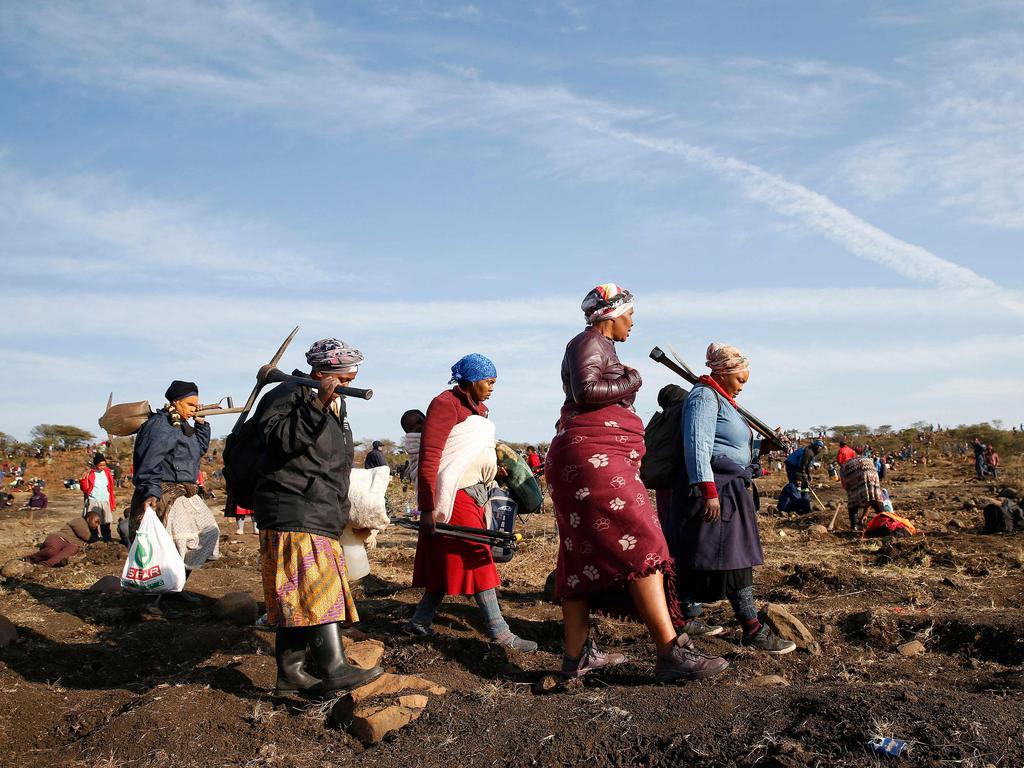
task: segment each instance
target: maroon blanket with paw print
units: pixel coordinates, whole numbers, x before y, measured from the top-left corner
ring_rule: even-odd
[[[655,507],[639,477],[639,466],[645,450],[643,421],[632,411],[617,405],[582,412],[568,405],[563,411],[559,433],[554,437],[547,455],[545,473],[555,507],[560,540],[555,593],[556,603],[568,599],[588,598],[591,610],[611,617],[639,619],[628,591],[629,582],[658,572],[665,573],[668,604],[675,625],[683,623],[674,591],[673,566]]]

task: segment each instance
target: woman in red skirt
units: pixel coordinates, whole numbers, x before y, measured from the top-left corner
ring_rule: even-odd
[[[487,527],[484,511],[488,490],[497,473],[494,425],[487,419],[488,409],[483,403],[492,393],[497,374],[494,364],[481,354],[470,354],[459,360],[452,368],[452,389],[440,393],[429,405],[421,434],[417,487],[421,523],[413,574],[413,587],[423,587],[424,594],[413,616],[404,628],[407,633],[419,636],[433,635],[432,625],[436,611],[446,595],[473,595],[483,615],[488,636],[497,644],[526,652],[536,651],[537,643],[519,638],[513,633],[501,614],[496,592],[500,581],[489,546],[435,533],[435,522],[483,529]]]

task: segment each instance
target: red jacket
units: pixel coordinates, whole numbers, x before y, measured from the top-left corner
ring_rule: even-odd
[[[432,400],[428,408],[422,431],[419,458],[417,488],[418,506],[421,511],[428,512],[433,511],[441,455],[452,429],[471,415],[488,416],[488,409],[484,404],[477,402],[456,385],[453,389],[443,392]]]
[[[94,475],[97,470],[92,468],[81,480],[80,483],[81,489],[87,499],[90,495],[95,485]],[[108,486],[109,500],[111,511],[116,510],[116,504],[114,490],[114,482],[111,471],[108,467],[104,467],[103,471],[106,475]]]
[[[837,454],[837,462],[841,467],[847,461],[856,457],[856,453],[850,446],[841,446]]]

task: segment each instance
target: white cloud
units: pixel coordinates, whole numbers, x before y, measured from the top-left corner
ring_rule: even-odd
[[[855,254],[918,281],[937,286],[995,291],[992,281],[877,228],[822,195],[747,162],[702,147],[618,127],[643,117],[642,111],[578,97],[562,88],[503,85],[465,76],[430,73],[387,74],[370,71],[325,43],[335,32],[305,18],[297,22],[257,4],[176,6],[119,7],[78,5],[26,5],[7,10],[10,30],[23,32],[10,42],[30,46],[45,67],[62,75],[117,88],[150,92],[155,89],[204,98],[216,97],[217,103],[303,116],[308,123],[345,129],[383,127],[399,131],[449,130],[468,126],[511,133],[544,149],[563,172],[587,175],[599,167],[606,178],[626,167],[650,163],[649,153],[676,158],[736,182],[743,195],[795,220]],[[786,64],[789,70],[812,75],[823,73],[872,79],[871,73],[812,61]]]
[[[685,105],[686,114],[694,116],[686,125],[686,130],[719,142],[723,138],[737,139],[756,145],[809,137],[831,132],[854,119],[862,106],[880,96],[888,95],[902,86],[898,81],[865,67],[841,65],[819,59],[736,57],[717,59],[709,58],[650,55],[625,59],[613,59],[608,62],[616,66],[640,69],[654,76],[661,87],[654,93],[660,98],[663,89],[675,96],[675,101]]]
[[[911,106],[900,128],[866,140],[844,153],[839,172],[863,198],[877,202],[902,197],[904,203],[914,208],[918,200],[956,212],[963,220],[995,229],[1024,229],[1024,34],[1009,28],[982,36],[945,40],[933,45],[925,55],[907,61],[921,83],[907,91]]]
[[[262,224],[214,212],[212,204],[152,198],[131,189],[117,178],[90,175],[41,178],[13,169],[0,153],[0,235],[9,263],[7,270],[11,277],[45,276],[78,281],[143,281],[169,279],[209,289],[214,285],[243,287],[261,284],[278,286],[328,275],[316,265],[315,255]]]

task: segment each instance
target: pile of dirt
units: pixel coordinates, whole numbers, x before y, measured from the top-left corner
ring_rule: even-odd
[[[230,520],[222,523],[222,558],[193,574],[188,584],[203,602],[154,606],[152,597],[87,591],[98,579],[119,574],[126,549],[116,544],[92,546],[63,569],[41,569],[0,581],[0,611],[14,623],[18,637],[0,652],[0,738],[5,766],[245,765],[254,768],[320,768],[325,765],[424,766],[528,765],[675,766],[684,763],[748,766],[858,766],[875,763],[864,743],[874,735],[903,737],[913,748],[903,765],[1024,765],[1024,644],[1018,622],[1024,605],[1024,537],[988,537],[948,527],[962,512],[955,500],[998,492],[968,484],[969,464],[938,460],[921,467],[905,466],[888,483],[899,508],[926,532],[909,540],[873,541],[846,530],[844,513],[831,535],[809,536],[810,525],[827,525],[845,494],[833,483],[815,489],[829,511],[802,517],[768,516],[761,521],[767,561],[754,575],[758,600],[780,603],[806,625],[820,647],[777,658],[742,649],[729,605],[707,606],[706,618],[727,628],[725,634],[699,642],[704,651],[728,656],[732,667],[720,678],[674,688],[652,685],[653,649],[642,626],[595,619],[592,637],[602,647],[623,651],[630,660],[613,670],[536,695],[534,686],[561,665],[561,611],[544,599],[545,582],[554,565],[558,544],[550,508],[522,523],[525,540],[514,560],[502,566],[502,607],[514,632],[540,643],[539,653],[526,656],[486,643],[472,599],[448,598],[438,613],[436,638],[407,638],[400,631],[420,593],[410,587],[415,535],[399,528],[386,531],[370,556],[374,571],[356,586],[362,632],[385,643],[382,664],[390,674],[420,676],[448,691],[425,702],[418,718],[370,748],[334,723],[334,701],[316,705],[270,695],[275,673],[272,630],[247,621],[262,608],[257,536],[235,534]],[[57,492],[54,506],[26,526],[24,514],[0,513],[0,562],[25,552],[80,509],[80,494]],[[1021,487],[1019,460],[1009,459],[1005,486]],[[388,501],[396,511],[413,499],[395,483]],[[777,492],[785,479],[773,475],[760,484],[765,497]],[[216,601],[228,594],[245,610],[230,614]],[[918,642],[914,655],[899,648]]]

